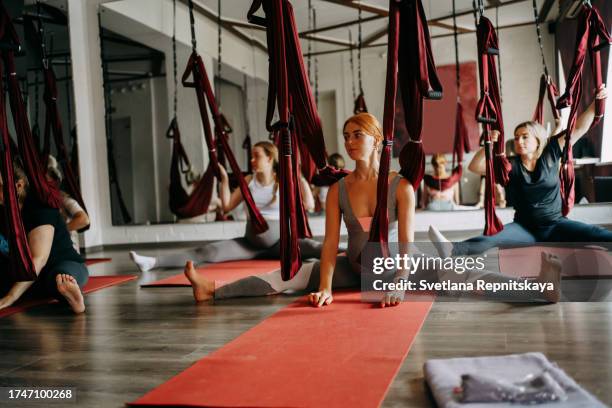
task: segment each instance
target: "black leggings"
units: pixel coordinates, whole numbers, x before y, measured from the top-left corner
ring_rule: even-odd
[[[61,301],[65,300],[60,294],[57,289],[56,276],[62,274],[66,274],[72,276],[82,290],[89,278],[89,273],[87,267],[83,263],[71,261],[63,261],[43,269],[32,287],[32,291],[36,296],[47,297],[53,297]]]

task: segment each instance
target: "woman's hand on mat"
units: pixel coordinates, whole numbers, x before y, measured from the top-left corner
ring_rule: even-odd
[[[310,293],[309,298],[311,305],[318,307],[331,304],[333,302],[333,298],[331,289],[324,289],[317,292]]]
[[[404,292],[402,291],[391,291],[385,293],[381,301],[381,307],[387,307],[396,306],[400,304],[403,300],[404,298]]]
[[[0,299],[0,310],[10,307],[15,301],[15,300],[12,296],[8,295]]]

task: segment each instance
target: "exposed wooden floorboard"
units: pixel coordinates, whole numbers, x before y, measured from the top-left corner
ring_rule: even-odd
[[[133,400],[182,371],[212,351],[222,346],[294,300],[296,296],[278,296],[263,298],[226,300],[214,305],[194,305],[189,288],[140,289],[139,284],[180,272],[180,270],[138,273],[124,252],[111,251],[94,256],[112,256],[113,263],[91,266],[92,275],[137,273],[140,279],[86,295],[87,315],[75,317],[59,306],[41,307],[0,319],[0,349],[3,357],[0,361],[0,386],[72,386],[77,388],[78,407],[122,407],[125,402]],[[436,302],[387,395],[383,407],[433,407],[424,385],[422,367],[426,359],[466,356],[494,355],[540,351],[557,363],[588,390],[606,403],[612,403],[612,341],[612,306],[609,302],[587,303],[564,303],[540,306],[482,302]],[[41,404],[22,404],[18,407],[41,407]]]

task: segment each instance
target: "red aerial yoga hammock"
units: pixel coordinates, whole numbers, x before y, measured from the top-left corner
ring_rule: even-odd
[[[40,16],[38,23],[39,40],[41,45],[42,63],[43,74],[45,85],[43,97],[46,107],[43,152],[41,158],[42,164],[46,166],[50,152],[50,147],[51,133],[53,133],[54,141],[58,157],[61,164],[64,175],[65,187],[68,194],[79,203],[83,210],[88,213],[82,196],[79,183],[73,171],[74,167],[70,160],[68,152],[64,142],[62,122],[57,103],[58,93],[56,77],[46,53],[44,39],[44,33]],[[83,232],[89,229],[88,226],[78,231]]]
[[[486,159],[485,200],[485,222],[484,235],[494,235],[503,229],[503,225],[495,213],[495,184],[497,183],[505,186],[508,182],[511,165],[505,156],[504,129],[498,80],[495,60],[495,56],[499,54],[499,49],[497,35],[494,27],[490,20],[485,17],[481,13],[477,31],[479,62],[479,73],[481,96],[476,109],[476,120],[483,124],[484,144]],[[491,130],[499,130],[499,137],[492,148]]]
[[[10,17],[3,4],[0,2],[0,40],[8,45],[0,49],[5,69],[8,73],[8,90],[13,121],[15,126],[20,154],[30,185],[30,191],[42,204],[55,208],[60,208],[62,203],[61,193],[55,184],[46,181],[46,167],[41,163],[38,151],[33,139],[15,67],[15,53],[19,46],[20,42]]]
[[[547,74],[543,73],[540,81],[539,96],[535,111],[534,112],[532,120],[541,124],[543,124],[544,99],[547,97],[555,120],[560,119],[560,114],[556,107],[556,99],[559,95],[559,92],[551,77]]]
[[[409,134],[409,139],[406,145],[402,148],[399,159],[401,167],[401,173],[416,189],[424,176],[425,158],[421,140],[423,99],[442,99],[442,87],[437,75],[430,40],[426,17],[420,0],[390,0],[389,13],[388,48],[383,130],[384,138],[377,185],[377,204],[372,223],[369,240],[381,244],[381,249],[384,256],[388,255],[388,213],[387,209],[388,179],[392,147],[393,143],[398,83],[402,102],[398,107],[404,110],[405,124]]]
[[[532,3],[535,20],[536,29],[543,67],[543,73],[540,80],[539,96],[532,120],[537,122],[543,125],[543,110],[545,96],[547,98],[550,104],[554,119],[557,120],[560,118],[559,112],[556,108],[556,99],[559,95],[559,92],[550,75],[547,66],[544,54],[542,39],[541,35],[540,22],[536,0],[533,0]]]
[[[193,11],[193,1],[189,0],[189,4],[192,42],[192,52],[182,77],[182,86],[195,88],[201,119],[203,124],[210,162],[206,171],[200,183],[205,183],[203,188],[214,189],[213,176],[220,178],[219,169],[219,164],[217,156],[216,143],[219,143],[220,150],[224,152],[233,172],[237,176],[241,193],[250,216],[250,222],[255,232],[260,233],[267,230],[268,226],[265,220],[257,209],[244,177],[228,143],[226,133],[228,127],[227,121],[219,111],[205,67],[201,58],[196,51],[195,22]],[[216,142],[213,138],[207,111],[207,104],[212,115],[215,126]],[[189,76],[193,77],[193,82],[188,81]],[[209,203],[205,203],[207,208]]]
[[[454,34],[456,78],[457,100],[454,141],[453,144],[453,155],[452,172],[450,176],[446,178],[439,178],[426,174],[423,179],[425,184],[430,188],[443,191],[448,189],[461,180],[462,171],[463,155],[471,150],[468,132],[463,115],[463,109],[460,97],[460,70],[459,59],[458,34],[456,20],[455,0],[453,0],[453,22]]]
[[[299,150],[302,140],[319,172],[316,176],[319,185],[329,185],[348,174],[348,171],[336,170],[328,165],[321,123],[305,69],[292,7],[288,0],[254,0],[248,13],[248,17],[251,22],[266,27],[269,58],[269,84],[266,123],[268,130],[274,133],[280,152],[280,196],[281,220],[288,221],[281,223],[281,272],[284,280],[289,280],[296,274],[301,264],[297,238],[311,236],[301,198],[297,167],[297,155],[293,153]],[[258,17],[253,14],[263,5],[266,18]],[[277,107],[279,121],[272,125],[273,117]]]
[[[177,94],[178,82],[176,48],[176,0],[173,2],[174,10],[173,56],[174,76],[174,116],[166,133],[167,138],[172,139],[173,143],[170,171],[169,200],[169,207],[174,214],[181,218],[191,218],[207,212],[211,199],[213,191],[211,185],[214,181],[214,174],[211,166],[209,166],[204,174],[195,184],[193,191],[189,195],[184,188],[182,182],[183,175],[189,174],[191,170],[191,164],[187,154],[181,141],[180,131],[177,116]]]
[[[18,203],[13,170],[13,159],[11,149],[11,142],[7,123],[5,93],[0,91],[0,171],[3,182],[4,205],[0,205],[0,230],[9,242],[9,270],[4,272],[0,276],[0,282],[30,281],[36,279],[36,274],[21,217],[21,211]],[[4,65],[0,63],[0,89],[4,89]],[[3,43],[1,48],[16,46],[12,44]],[[2,24],[0,28],[0,34],[4,33],[6,25]],[[0,7],[4,10],[0,2]]]
[[[204,174],[196,184],[191,194],[188,194],[183,187],[182,182],[182,175],[189,173],[191,169],[191,165],[181,141],[178,123],[175,117],[171,123],[166,134],[168,138],[173,140],[170,176],[169,199],[169,205],[172,212],[179,217],[184,218],[191,218],[207,212],[212,195],[213,190],[211,186],[214,180],[214,174],[210,165]]]
[[[557,108],[561,109],[571,106],[565,138],[560,175],[561,182],[562,212],[564,216],[569,213],[574,203],[574,169],[572,153],[571,137],[576,125],[582,92],[582,77],[586,55],[589,54],[593,76],[595,81],[595,93],[603,83],[601,56],[600,51],[610,44],[611,38],[606,26],[598,10],[590,5],[584,5],[578,20],[576,47],[573,63],[568,76],[566,90],[557,103]],[[605,108],[605,99],[595,100],[595,116],[591,128],[599,123],[604,114]]]
[[[252,149],[252,144],[250,136],[248,132],[244,140],[243,141],[242,147],[245,151],[247,159],[247,173],[250,174],[252,173],[252,165],[251,161]]]

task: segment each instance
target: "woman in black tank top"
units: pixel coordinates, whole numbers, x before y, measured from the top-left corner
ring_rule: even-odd
[[[33,296],[53,297],[66,304],[76,313],[81,313],[85,312],[85,307],[81,289],[88,280],[88,270],[79,254],[75,250],[65,223],[58,209],[46,207],[27,194],[28,180],[20,166],[14,164],[15,183],[24,226],[37,277],[36,281],[20,282],[11,282],[6,279],[7,274],[1,274],[2,286],[9,290],[0,295],[0,310],[9,307],[28,292]],[[2,180],[0,180],[0,205],[4,202]]]
[[[514,222],[505,225],[503,230],[492,236],[479,236],[454,245],[453,254],[457,255],[482,253],[491,248],[506,245],[528,244],[538,242],[612,242],[612,232],[604,228],[568,219],[562,215],[562,202],[560,192],[559,167],[565,142],[564,132],[558,128],[549,139],[545,130],[539,123],[530,121],[519,124],[516,128],[514,134],[515,157],[511,159],[512,167],[507,191],[515,209]],[[595,117],[594,101],[580,116],[570,139],[573,146],[589,129]],[[477,152],[469,166],[470,170],[479,174],[485,174],[485,165],[484,148]],[[605,99],[607,95],[606,87],[602,86],[595,99]],[[440,233],[432,226],[430,237],[435,241]]]

